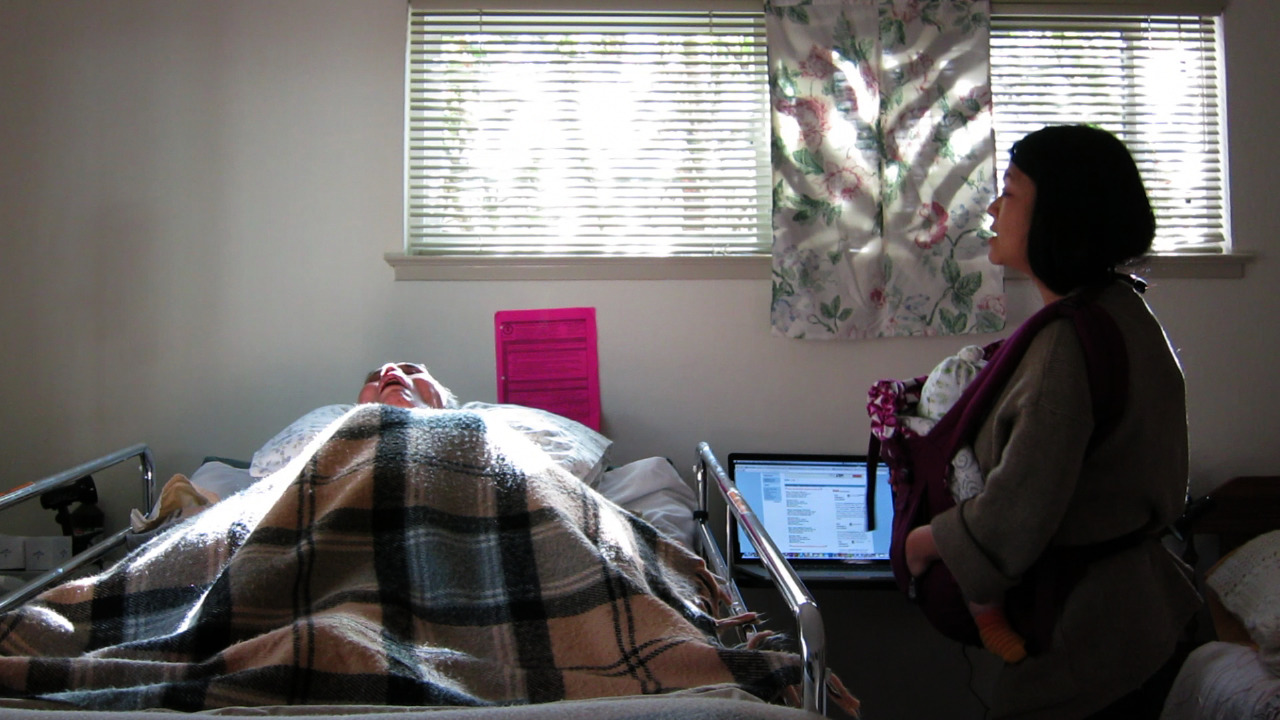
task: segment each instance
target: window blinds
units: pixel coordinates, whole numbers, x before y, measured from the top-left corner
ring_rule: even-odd
[[[1226,219],[1217,37],[1216,18],[1190,16],[1120,17],[1019,14],[992,17],[991,59],[998,172],[1003,173],[1013,141],[1046,124],[1086,122],[1113,132],[1128,145],[1142,174],[1157,217],[1156,252],[1225,252]]]
[[[768,252],[770,209],[766,50],[763,14],[736,12],[442,12],[410,8],[406,124],[406,238],[411,254],[679,256]]]
[[[443,11],[410,7],[406,99],[406,246],[410,254],[655,256],[767,254],[770,246],[767,55],[762,13],[730,10],[609,12]],[[1217,18],[1209,16],[1106,15],[1091,7],[1072,13],[1047,3],[1039,6],[996,4],[992,20],[991,59],[998,172],[1003,172],[1011,142],[1048,123],[1090,122],[1112,131],[1129,145],[1145,178],[1159,224],[1155,252],[1226,252],[1227,217]]]

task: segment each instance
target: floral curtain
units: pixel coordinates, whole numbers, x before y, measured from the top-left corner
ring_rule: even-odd
[[[774,333],[797,338],[858,338],[996,332],[1005,326],[1002,271],[988,261],[983,219],[996,190],[988,62],[989,12],[987,0],[772,0],[766,3],[771,80],[774,232],[772,321]]]

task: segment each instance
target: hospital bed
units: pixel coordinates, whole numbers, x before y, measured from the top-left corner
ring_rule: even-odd
[[[129,546],[131,529],[113,534],[0,600],[0,713],[37,720],[184,716],[190,712],[393,718],[431,708],[432,717],[589,718],[778,718],[826,716],[829,696],[847,714],[858,704],[827,671],[822,619],[814,598],[782,556],[707,444],[699,444],[688,526],[659,532],[673,505],[636,490],[662,463],[605,470],[590,492],[554,458],[556,444],[521,422],[492,422],[499,405],[414,414],[377,405],[346,410],[274,471],[168,527],[101,571],[76,578]],[[746,606],[712,526],[714,493],[756,545],[794,620],[794,635],[783,649]],[[1,510],[121,463],[138,461],[144,510],[158,497],[151,450],[136,444],[0,497]],[[387,567],[364,569],[362,557],[396,556],[412,578],[382,587]],[[495,613],[492,622],[424,617],[440,606]],[[391,553],[360,535],[404,523]],[[540,571],[538,593],[508,581],[476,579],[529,571]],[[196,639],[207,655],[178,658],[199,634],[236,637]],[[49,655],[23,651],[33,637],[56,650]],[[525,504],[506,514],[475,510],[511,504],[518,495]],[[547,658],[529,658],[525,644],[549,646]],[[191,605],[166,605],[161,600],[178,594],[196,598]],[[601,567],[585,572],[573,563],[579,554]],[[56,625],[47,643],[31,626]],[[548,556],[569,569],[548,576]],[[425,593],[412,603],[385,595]],[[131,613],[127,608],[150,601],[159,607]],[[444,563],[447,547],[466,557]],[[504,675],[500,667],[509,660],[520,667]],[[321,571],[327,553],[340,559]]]

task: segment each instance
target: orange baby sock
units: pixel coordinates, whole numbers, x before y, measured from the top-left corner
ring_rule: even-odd
[[[1008,623],[1006,616],[1001,609],[991,609],[983,612],[975,617],[981,640],[985,648],[1011,664],[1019,662],[1026,657],[1025,641]]]

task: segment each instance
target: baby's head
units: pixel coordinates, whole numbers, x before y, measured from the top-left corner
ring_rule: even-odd
[[[938,421],[955,403],[965,389],[986,363],[983,349],[975,345],[963,347],[956,355],[946,358],[936,366],[926,379],[921,389],[921,398],[917,410],[918,416]]]

